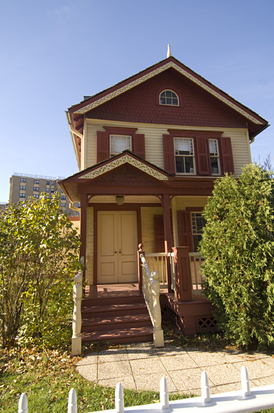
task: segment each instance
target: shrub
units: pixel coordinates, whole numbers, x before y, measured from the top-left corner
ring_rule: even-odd
[[[253,343],[260,347],[273,346],[274,342],[274,270],[273,266],[274,248],[274,229],[273,225],[274,211],[274,190],[273,180],[268,172],[256,165],[246,165],[238,181],[232,176],[226,176],[216,181],[212,196],[209,200],[204,212],[206,224],[200,246],[200,252],[206,259],[202,270],[205,277],[206,296],[212,301],[216,308],[215,314],[218,325],[226,334],[227,338],[235,340],[237,344],[247,347]]]

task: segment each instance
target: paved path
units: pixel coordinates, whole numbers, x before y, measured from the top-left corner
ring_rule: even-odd
[[[245,366],[248,371],[251,388],[274,384],[274,357],[260,352],[249,354],[234,350],[212,352],[202,351],[196,349],[176,347],[167,343],[163,349],[156,349],[152,344],[141,344],[127,345],[121,348],[114,348],[87,355],[78,363],[77,370],[83,377],[100,385],[114,387],[120,381],[124,388],[138,390],[152,390],[159,391],[159,385],[161,377],[166,376],[169,392],[193,393],[201,396],[200,385],[202,371],[206,371],[208,375],[211,394],[232,391],[241,389],[241,367]]]

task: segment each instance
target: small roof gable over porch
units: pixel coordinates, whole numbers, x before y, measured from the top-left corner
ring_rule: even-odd
[[[144,160],[131,152],[127,150],[114,157],[108,159],[58,182],[61,188],[71,203],[77,202],[81,201],[81,193],[92,196],[99,195],[117,195],[121,193],[129,195],[150,195],[159,193],[159,188],[165,186],[170,178],[170,174]]]

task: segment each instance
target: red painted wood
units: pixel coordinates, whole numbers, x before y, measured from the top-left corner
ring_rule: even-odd
[[[173,136],[171,135],[164,134],[163,137],[163,141],[164,161],[164,165],[165,171],[171,174],[175,174],[175,158],[174,147]]]
[[[188,246],[191,252],[192,250],[193,252],[193,241],[192,232],[191,219],[191,215],[189,211],[178,211],[178,225],[179,245],[182,246]]]
[[[224,137],[219,140],[221,144],[221,163],[222,171],[223,173],[234,174],[234,166],[232,148],[231,142],[231,138],[229,137]]]
[[[108,158],[109,158],[109,143],[108,136],[107,132],[99,131],[97,133],[97,163],[98,163]]]

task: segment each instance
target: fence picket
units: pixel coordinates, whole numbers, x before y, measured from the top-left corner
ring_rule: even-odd
[[[28,404],[27,397],[25,393],[22,393],[19,400],[18,407],[18,413],[28,413]]]
[[[167,381],[165,377],[162,377],[161,381],[160,382],[160,399],[161,409],[164,410],[168,409],[169,407],[169,399],[168,386]]]
[[[124,413],[124,396],[122,384],[119,382],[116,387],[115,392],[115,409],[117,413]]]
[[[77,396],[76,392],[74,388],[72,388],[69,393],[68,402],[68,406],[67,413],[77,413]]]

